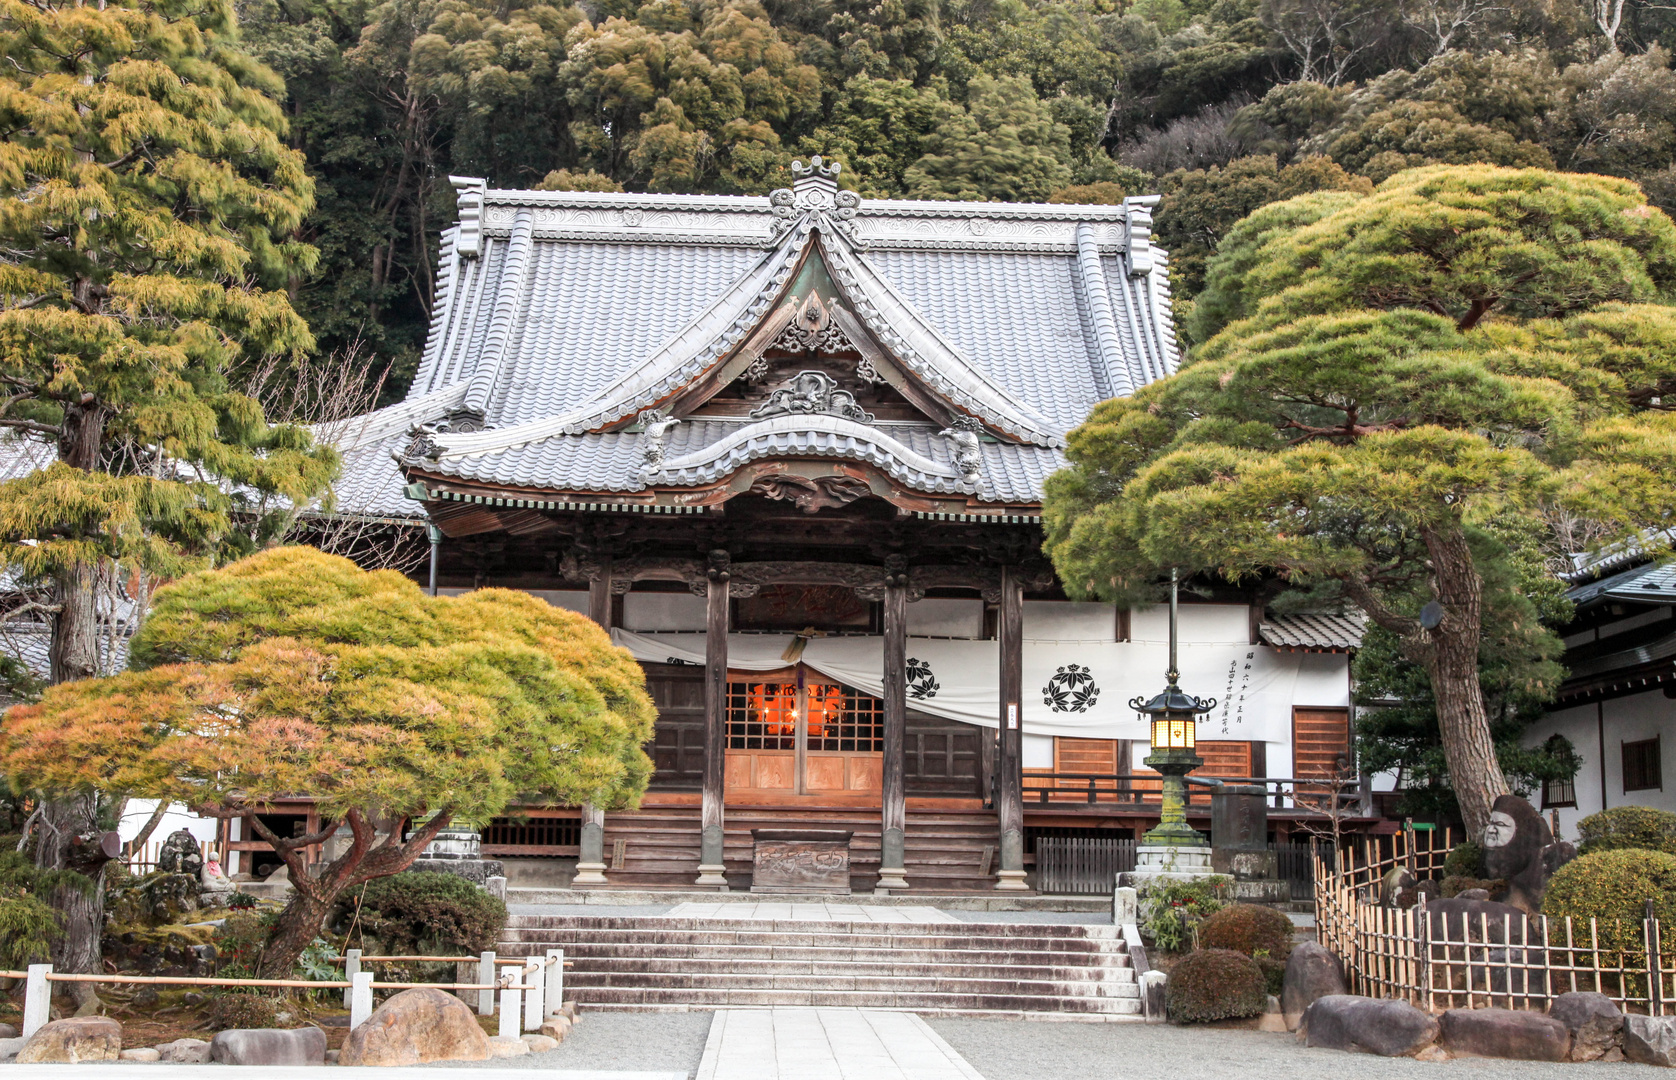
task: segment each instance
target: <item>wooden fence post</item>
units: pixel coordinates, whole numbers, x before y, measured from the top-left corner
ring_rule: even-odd
[[[1658,1016],[1663,1014],[1662,1002],[1663,976],[1661,957],[1661,933],[1656,915],[1655,900],[1647,897],[1644,908],[1644,932],[1647,944],[1646,954],[1648,971],[1649,1015]]]
[[[479,991],[478,1008],[479,1015],[484,1016],[493,1015],[495,1010],[495,991],[492,986],[496,983],[496,952],[488,949],[480,954],[477,983],[490,987]]]
[[[358,972],[352,979],[350,1010],[350,1030],[352,1031],[369,1018],[373,1010],[372,972]]]
[[[361,970],[361,957],[364,951],[360,949],[347,949],[345,953],[345,979],[353,984],[355,977]],[[344,1007],[352,1007],[353,986],[344,990]]]
[[[558,1015],[562,1005],[564,955],[562,949],[551,948],[546,950],[546,955],[550,962],[546,972],[546,992],[544,998],[547,1015]]]
[[[27,1039],[50,1020],[51,985],[47,977],[53,970],[52,964],[35,964],[28,967],[24,1010],[20,1034]]]

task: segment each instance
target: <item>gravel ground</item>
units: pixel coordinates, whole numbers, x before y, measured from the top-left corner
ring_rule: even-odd
[[[586,1012],[557,1050],[478,1062],[445,1062],[423,1068],[464,1068],[683,1072],[690,1077],[696,1071],[702,1056],[712,1016],[711,1012]]]
[[[1399,1080],[1410,1077],[1470,1080],[1658,1080],[1662,1072],[1640,1064],[1554,1063],[1469,1059],[1430,1063],[1300,1047],[1292,1036],[1239,1030],[1130,1023],[1089,1023],[927,1018],[927,1023],[988,1080],[1080,1080],[1088,1077],[1117,1076],[1127,1080],[1224,1080],[1237,1074],[1242,1080],[1295,1080],[1314,1077],[1352,1077],[1356,1080]]]
[[[512,903],[508,905],[509,914],[516,916],[568,916],[591,917],[649,917],[665,915],[675,905],[608,905],[586,904],[522,904]]]

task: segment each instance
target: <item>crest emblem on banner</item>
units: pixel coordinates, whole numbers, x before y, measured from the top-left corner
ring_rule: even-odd
[[[1042,690],[1044,704],[1050,706],[1053,712],[1084,713],[1096,703],[1100,691],[1092,676],[1090,668],[1074,664],[1060,666]]]
[[[909,656],[906,660],[905,671],[909,697],[916,699],[927,699],[935,697],[940,685],[934,677],[931,667],[928,662]]]

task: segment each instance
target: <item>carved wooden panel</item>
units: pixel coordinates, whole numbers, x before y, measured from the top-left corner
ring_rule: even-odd
[[[846,775],[846,754],[811,753],[807,757],[805,764],[805,788],[809,793],[832,792],[842,792],[847,790]]]

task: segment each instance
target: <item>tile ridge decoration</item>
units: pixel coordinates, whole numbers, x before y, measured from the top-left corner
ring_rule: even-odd
[[[518,211],[497,289],[487,336],[468,383],[469,387],[453,429],[466,432],[482,426],[514,328],[522,312],[523,294],[533,246],[533,214],[527,209]]]
[[[772,391],[767,399],[748,414],[751,419],[763,419],[783,415],[829,414],[870,425],[875,417],[860,407],[852,393],[841,389],[830,375],[818,370],[803,370],[790,380],[788,384]]]
[[[1095,366],[1096,389],[1105,397],[1130,396],[1135,390],[1127,358],[1122,347],[1108,285],[1101,262],[1102,257],[1094,238],[1092,227],[1086,223],[1079,224],[1077,231],[1078,256],[1077,260],[1078,278],[1090,313],[1101,362]]]

